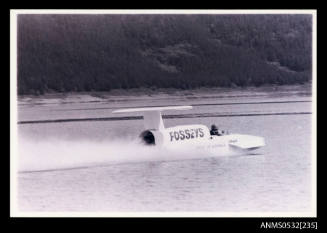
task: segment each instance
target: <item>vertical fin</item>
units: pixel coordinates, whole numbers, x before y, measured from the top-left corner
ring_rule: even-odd
[[[160,111],[146,111],[148,112],[144,112],[144,125],[145,129],[152,130],[156,130],[160,131],[164,129],[164,126],[162,118],[161,113]]]

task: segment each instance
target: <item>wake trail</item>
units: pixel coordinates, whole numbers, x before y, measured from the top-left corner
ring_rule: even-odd
[[[81,140],[67,141],[56,139],[48,139],[40,141],[32,140],[25,138],[21,138],[19,141],[18,154],[18,172],[21,173],[47,171],[62,170],[83,168],[105,166],[112,164],[131,163],[158,161],[168,161],[206,158],[203,154],[194,151],[176,152],[168,151],[163,148],[152,146],[145,146],[136,140],[126,139],[116,139],[105,141],[95,141]]]

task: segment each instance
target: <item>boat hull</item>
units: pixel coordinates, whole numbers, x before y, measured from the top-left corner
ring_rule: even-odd
[[[166,147],[171,150],[176,151],[188,151],[194,153],[202,153],[213,156],[224,156],[229,155],[244,154],[249,153],[262,147],[265,146],[265,141],[263,137],[249,135],[235,134],[229,134],[231,135],[216,136],[212,136],[206,140],[193,141],[189,143],[177,144],[167,144]]]

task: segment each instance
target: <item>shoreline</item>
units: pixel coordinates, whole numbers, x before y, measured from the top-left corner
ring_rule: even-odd
[[[202,87],[193,89],[189,89],[163,88],[142,88],[120,89],[113,89],[109,91],[99,91],[77,92],[66,92],[62,93],[58,92],[51,92],[45,93],[41,95],[35,95],[31,94],[27,95],[17,95],[18,99],[19,100],[27,98],[36,99],[43,98],[47,99],[56,98],[65,98],[69,96],[88,96],[102,99],[106,99],[110,97],[130,96],[143,96],[168,95],[189,96],[201,94],[209,95],[214,94],[226,94],[230,92],[262,92],[266,93],[281,92],[305,92],[308,94],[312,94],[312,86],[311,81],[310,83],[289,85],[265,85],[258,87],[253,86],[243,87]]]

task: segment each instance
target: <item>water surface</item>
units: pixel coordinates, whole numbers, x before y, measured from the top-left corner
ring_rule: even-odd
[[[311,186],[312,157],[311,150],[311,94],[304,91],[266,92],[242,91],[238,90],[218,93],[207,93],[192,95],[167,95],[137,96],[95,97],[75,95],[55,98],[22,98],[19,102],[19,122],[55,119],[74,119],[79,118],[87,120],[55,123],[18,124],[19,146],[18,205],[21,211],[107,211],[111,212],[160,211],[261,212],[306,212],[311,210],[312,191]],[[86,118],[113,117],[112,110],[123,107],[160,106],[165,105],[195,105],[192,111],[167,111],[167,115],[188,114],[195,117],[171,118],[163,120],[167,127],[182,124],[204,124],[208,126],[214,123],[230,132],[262,136],[266,141],[266,146],[249,155],[241,156],[212,158],[207,156],[197,156],[193,159],[185,159],[188,155],[178,155],[178,160],[168,159],[166,153],[157,148],[143,148],[135,140],[143,128],[143,120],[90,121]],[[214,117],[199,117],[199,114],[206,115],[214,114]],[[121,113],[120,117],[130,116]],[[262,115],[250,115],[258,112]]]

